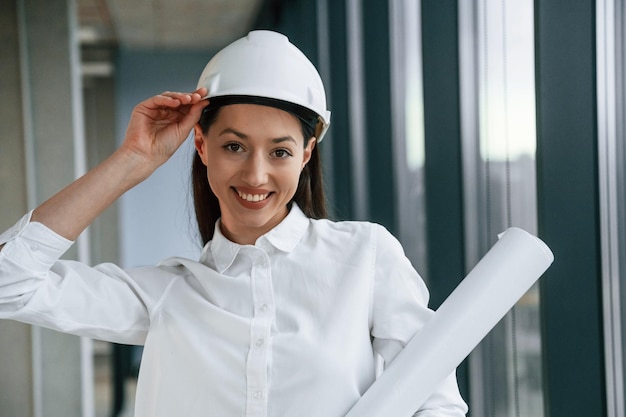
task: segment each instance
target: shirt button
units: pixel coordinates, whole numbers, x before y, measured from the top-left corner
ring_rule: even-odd
[[[263,346],[264,342],[264,339],[262,338],[258,338],[260,339],[257,339],[256,343],[255,343],[257,347],[259,347]]]
[[[259,307],[259,311],[264,312],[266,312],[269,308],[270,307],[266,304],[264,304]]]
[[[30,248],[31,248],[31,250],[35,251],[39,250],[39,245],[37,244],[32,244]]]
[[[254,398],[259,400],[264,398],[262,397],[264,396],[262,391],[256,391],[254,394]]]

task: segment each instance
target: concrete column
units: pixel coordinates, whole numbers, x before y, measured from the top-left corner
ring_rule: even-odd
[[[114,152],[116,148],[115,110],[115,83],[112,73],[83,77],[83,92],[85,111],[85,123],[88,168],[92,168]],[[107,262],[119,263],[118,210],[116,203],[98,217],[90,227],[91,260],[92,264]],[[96,413],[104,413],[111,414],[114,402],[114,389],[111,372],[113,368],[112,345],[106,342],[94,341],[94,373],[95,395],[94,402]]]
[[[35,207],[74,179],[83,167],[84,163],[78,44],[76,34],[76,7],[73,0],[0,0],[2,12],[0,16],[0,68],[1,72],[0,93],[2,100],[0,118],[3,128],[0,157],[0,226],[6,228],[28,209]],[[15,417],[68,417],[89,415],[89,404],[85,403],[84,386],[89,387],[92,382],[84,380],[84,366],[89,344],[76,337],[5,321],[0,321],[0,358],[0,414]],[[79,244],[66,256],[75,259],[80,258]]]
[[[22,119],[22,100],[20,84],[19,44],[16,0],[6,1],[2,0],[0,19],[0,95],[3,99],[0,105],[0,126],[2,126],[2,136],[0,142],[0,199],[1,203],[0,218],[0,229],[5,230],[27,210],[27,196],[25,175],[26,171],[23,140],[24,134]],[[21,417],[29,417],[33,415],[33,400],[31,345],[31,331],[30,326],[15,322],[0,320],[0,376],[0,410],[8,416]]]
[[[117,147],[115,121],[115,82],[112,74],[99,76],[84,77],[83,93],[85,112],[85,120],[87,163],[89,169],[94,167],[114,152]],[[90,244],[91,262],[95,264],[106,262],[119,263],[118,207],[116,203],[103,212],[90,227]]]

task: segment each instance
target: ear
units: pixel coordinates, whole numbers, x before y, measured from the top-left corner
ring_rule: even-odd
[[[202,130],[199,124],[194,125],[194,144],[200,158],[206,167],[207,164],[207,152],[205,140]]]
[[[304,150],[302,166],[301,169],[305,169],[304,168],[309,161],[311,157],[313,149],[315,148],[317,141],[316,137],[311,137],[308,142]]]

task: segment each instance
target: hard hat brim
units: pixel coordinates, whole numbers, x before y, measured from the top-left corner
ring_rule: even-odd
[[[243,95],[226,95],[208,98],[209,104],[205,109],[205,111],[219,107],[235,104],[251,104],[262,105],[279,109],[291,113],[312,129],[318,142],[321,140],[320,134],[323,134],[325,121],[312,110],[298,104],[278,99],[266,97]]]

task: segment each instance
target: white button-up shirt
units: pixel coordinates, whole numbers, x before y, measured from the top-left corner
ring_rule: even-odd
[[[79,335],[121,343],[144,345],[136,396],[136,417],[264,417],[343,417],[375,380],[377,353],[388,364],[431,315],[426,286],[405,256],[399,242],[383,227],[365,222],[337,222],[308,219],[295,204],[286,219],[252,245],[238,245],[224,238],[219,227],[197,261],[171,257],[155,267],[124,270],[112,264],[90,266],[58,258],[73,244],[38,222],[30,222],[30,213],[0,237],[0,244],[6,243],[0,254],[0,316]],[[456,417],[465,415],[467,408],[459,394],[454,374],[449,376],[418,412],[418,416]]]

